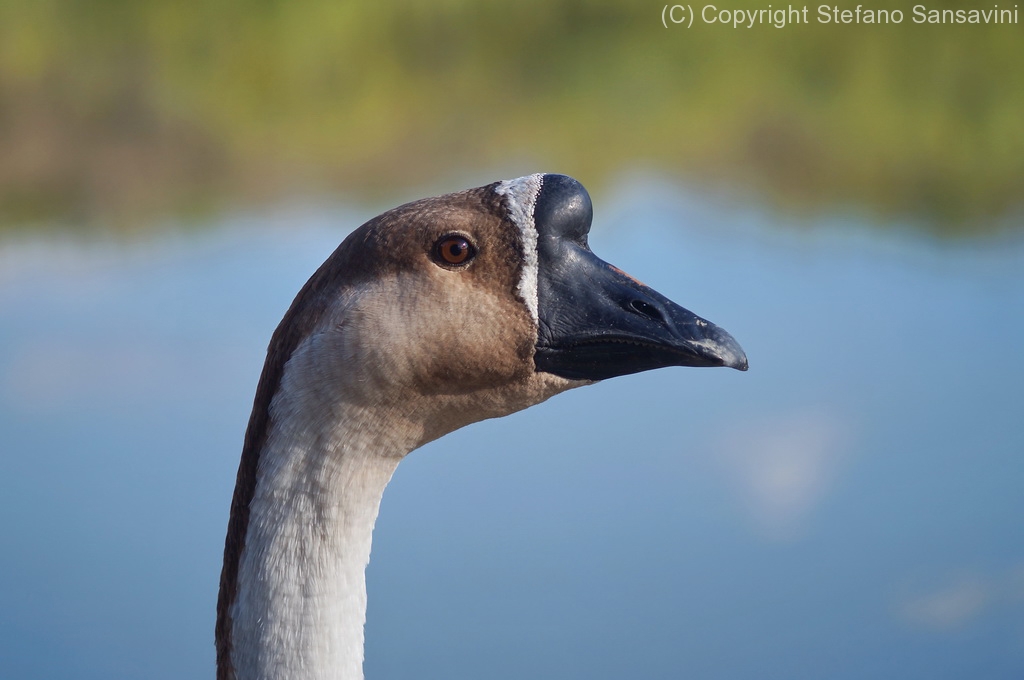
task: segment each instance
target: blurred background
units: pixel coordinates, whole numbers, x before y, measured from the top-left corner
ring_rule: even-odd
[[[213,676],[213,621],[223,537],[241,442],[268,338],[296,291],[350,229],[399,202],[538,171],[569,173],[589,187],[595,203],[594,251],[734,334],[750,355],[750,372],[673,369],[608,381],[512,417],[469,427],[410,455],[385,494],[368,575],[367,676],[398,678],[865,678],[1024,678],[1024,395],[1024,43],[1021,25],[918,25],[908,3],[901,25],[821,25],[788,25],[662,27],[662,4],[608,0],[493,2],[228,1],[198,4],[146,0],[0,2],[0,631],[0,678],[172,678]],[[729,9],[769,7],[736,0]]]

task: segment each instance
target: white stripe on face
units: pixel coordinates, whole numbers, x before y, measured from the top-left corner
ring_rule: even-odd
[[[538,308],[538,260],[537,247],[538,237],[534,217],[536,201],[543,183],[543,175],[539,173],[500,182],[496,188],[496,193],[506,199],[510,219],[520,229],[524,251],[522,275],[517,286],[517,292],[524,301],[535,323],[539,323]]]

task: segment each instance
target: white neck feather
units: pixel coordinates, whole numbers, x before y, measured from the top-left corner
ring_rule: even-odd
[[[364,621],[366,609],[365,568],[369,559],[372,533],[382,494],[400,459],[418,443],[392,414],[338,401],[316,389],[317,381],[307,378],[317,370],[315,353],[306,346],[294,354],[271,406],[272,428],[260,457],[255,494],[251,502],[249,525],[239,567],[238,592],[231,611],[233,622],[232,660],[237,678],[257,679],[361,680],[362,674]]]

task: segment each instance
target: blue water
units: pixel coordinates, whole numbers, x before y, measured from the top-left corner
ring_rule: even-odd
[[[371,678],[912,678],[1024,678],[1024,239],[1011,235],[941,243],[906,224],[872,225],[854,215],[805,218],[799,223],[756,204],[740,205],[646,178],[595,195],[594,252],[730,331],[748,351],[751,370],[667,369],[576,390],[515,416],[466,428],[409,455],[385,494],[368,575],[367,676]],[[244,429],[268,337],[298,288],[348,231],[372,214],[367,210],[288,205],[263,214],[238,213],[202,230],[170,228],[132,240],[7,237],[0,250],[0,678],[199,678],[213,675],[213,620],[224,528]]]

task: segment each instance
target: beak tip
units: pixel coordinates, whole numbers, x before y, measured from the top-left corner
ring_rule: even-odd
[[[712,325],[709,335],[711,342],[711,355],[719,361],[716,365],[735,369],[744,372],[749,368],[748,360],[745,352],[736,340],[722,328]]]
[[[740,352],[739,354],[735,354],[724,359],[723,366],[735,369],[742,372],[746,372],[749,367],[748,361],[744,353]]]
[[[718,349],[718,357],[721,362],[721,366],[735,369],[744,372],[748,370],[749,366],[746,354],[732,336],[718,329],[724,337],[720,338]]]

